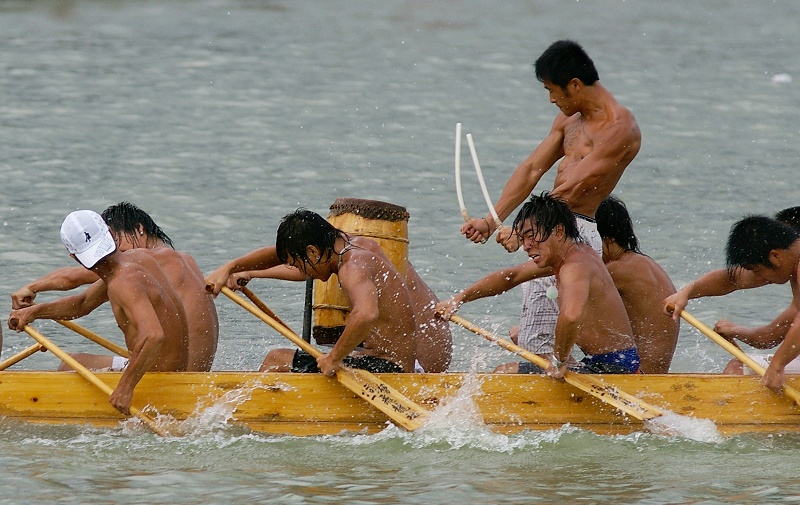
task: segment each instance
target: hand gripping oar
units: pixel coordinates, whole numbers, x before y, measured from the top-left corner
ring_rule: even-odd
[[[56,320],[56,322],[69,329],[111,351],[118,355],[126,358],[130,358],[130,354],[127,349],[111,342],[97,334],[72,321],[66,320]]]
[[[0,370],[4,370],[20,361],[37,352],[47,350],[41,344],[37,343],[27,348],[11,357],[1,362],[0,363]]]
[[[429,413],[423,408],[411,401],[387,384],[365,370],[343,367],[336,372],[337,380],[344,386],[388,416],[393,421],[409,431],[415,430],[423,425],[427,420]],[[227,287],[222,287],[221,292],[243,308],[272,327],[303,350],[315,358],[321,357],[323,353],[304,340],[286,327],[250,303],[246,302]]]
[[[592,376],[567,371],[564,376],[565,382],[589,394],[633,417],[642,421],[647,421],[662,416],[665,412],[613,386],[608,385]],[[488,331],[483,329],[461,317],[456,315],[451,315],[450,320],[529,361],[546,370],[551,364],[548,360],[526,350]]]
[[[462,127],[461,123],[457,123],[456,126],[455,149],[455,179],[457,196],[461,214],[464,221],[468,222],[470,218],[464,202],[461,181],[461,137]]]
[[[503,224],[499,217],[493,204],[484,180],[477,154],[471,134],[467,134],[466,136],[476,172],[486,204],[495,223],[496,231],[498,231],[503,228]]]
[[[73,369],[86,380],[109,396],[113,393],[111,387],[99,380],[99,378],[77,361],[36,330],[31,325],[26,325],[23,330],[40,344]],[[154,420],[133,406],[129,406],[129,411],[140,419],[155,433],[163,437],[168,435],[157,426]]]
[[[724,338],[712,329],[694,317],[685,310],[679,315],[685,320],[700,331],[705,335],[710,338],[759,375],[763,377],[766,372],[765,368],[756,362],[737,346]],[[784,385],[783,390],[783,394],[790,398],[800,405],[800,392],[789,385]]]

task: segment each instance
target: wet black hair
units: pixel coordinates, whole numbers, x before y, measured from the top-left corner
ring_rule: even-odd
[[[599,80],[598,73],[592,60],[579,44],[570,40],[559,40],[549,46],[534,63],[536,77],[541,82],[547,81],[564,89],[573,78],[577,78],[588,86]]]
[[[611,239],[627,251],[632,251],[641,254],[638,240],[633,229],[633,224],[625,204],[617,196],[609,195],[599,206],[595,216],[598,232],[602,239]]]
[[[540,243],[548,239],[558,225],[563,225],[565,236],[576,241],[582,241],[579,234],[575,217],[563,199],[553,197],[549,192],[545,191],[538,196],[534,195],[525,203],[513,222],[513,228],[519,236],[525,222],[530,219],[538,232],[534,240]]]
[[[774,269],[774,265],[769,261],[769,255],[772,250],[789,249],[800,236],[797,230],[786,224],[770,217],[757,215],[750,215],[736,222],[731,228],[726,248],[726,262],[728,270],[731,275],[739,268],[750,269],[755,266],[763,266]]]
[[[137,206],[131,203],[123,201],[104,210],[101,215],[103,219],[108,225],[113,233],[117,235],[123,234],[128,236],[134,244],[138,244],[137,232],[140,225],[147,237],[153,237],[161,240],[168,246],[174,249],[172,241],[166,234],[154,221],[149,214],[144,211]]]
[[[320,215],[306,209],[300,208],[282,218],[277,231],[276,244],[276,250],[279,260],[286,265],[290,259],[298,260],[304,263],[311,262],[308,255],[307,246],[312,245],[318,248],[327,260],[334,252],[334,245],[336,240],[343,232],[333,226]]]
[[[784,223],[799,231],[800,231],[800,206],[796,206],[781,210],[775,215],[775,219]]]

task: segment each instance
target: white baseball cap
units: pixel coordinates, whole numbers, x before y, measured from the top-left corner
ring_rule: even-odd
[[[107,225],[99,214],[90,210],[79,210],[71,213],[66,217],[61,227],[61,240],[69,252],[75,256],[84,267],[91,268],[102,258],[112,253],[117,247]]]

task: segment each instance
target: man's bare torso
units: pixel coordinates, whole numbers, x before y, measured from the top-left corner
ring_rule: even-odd
[[[560,114],[559,123],[562,139],[563,157],[558,165],[553,194],[565,199],[573,212],[593,217],[599,205],[614,189],[624,171],[638,153],[641,145],[641,133],[633,116],[629,110],[612,100],[605,108],[606,112],[602,119],[588,120],[580,113],[568,117]],[[578,164],[592,154],[601,142],[605,142],[617,144],[619,159],[612,159],[589,167],[590,173],[574,173],[584,167]],[[611,138],[605,138],[613,131]]]
[[[152,249],[146,249],[157,261],[171,285],[176,291],[183,305],[188,321],[189,339],[188,343],[189,351],[188,371],[207,371],[211,369],[217,346],[219,329],[217,313],[212,296],[205,291],[205,285],[202,274],[191,256],[174,250],[168,247],[159,247]]]
[[[353,266],[367,269],[369,277],[375,284],[378,298],[378,317],[370,334],[364,341],[365,354],[371,355],[387,359],[401,366],[407,371],[413,370],[416,326],[412,300],[403,278],[375,241],[361,237],[351,237],[350,242],[354,246],[350,251],[351,256],[344,260]],[[342,274],[347,275],[347,269],[340,273],[340,279]]]
[[[132,321],[129,317],[129,308],[136,297],[146,296],[151,304],[164,333],[164,342],[150,370],[155,371],[186,371],[188,357],[187,346],[187,322],[186,315],[179,297],[152,256],[143,250],[131,250],[116,255],[119,259],[119,264],[113,276],[106,279],[108,296],[118,325],[123,332],[128,347],[132,352],[138,348],[140,336],[137,321]]]

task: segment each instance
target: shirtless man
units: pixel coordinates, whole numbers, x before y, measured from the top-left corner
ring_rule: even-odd
[[[268,352],[259,371],[294,372],[319,372],[332,377],[342,365],[365,369],[372,372],[413,372],[416,326],[413,303],[404,279],[374,240],[351,236],[335,228],[320,215],[301,208],[295,212],[284,217],[278,229],[276,246],[257,249],[218,268],[206,278],[206,284],[216,295],[222,287],[228,284],[231,275],[237,272],[266,269],[282,264],[296,268],[305,275],[325,282],[335,273],[351,307],[343,333],[328,353],[315,360],[303,351],[291,349],[276,349]]]
[[[182,301],[189,322],[189,360],[188,371],[207,371],[211,369],[217,347],[219,328],[217,313],[213,297],[205,292],[202,272],[191,255],[174,250],[171,240],[146,212],[127,201],[108,207],[101,215],[109,226],[119,251],[134,249],[146,250],[154,257]],[[83,317],[108,300],[104,283],[100,282],[97,274],[82,267],[64,267],[44,276],[19,289],[11,295],[13,310],[32,306],[37,293],[52,290],[67,291],[86,284],[94,284],[88,291],[66,299],[75,309],[68,313],[66,319]],[[92,359],[96,369],[120,369],[124,360],[104,355],[93,355],[83,354],[84,359]]]
[[[663,299],[677,291],[665,270],[651,258],[640,251],[638,240],[634,232],[632,222],[624,203],[612,195],[606,198],[600,205],[596,214],[598,231],[603,241],[603,259],[621,297],[629,317],[640,358],[642,374],[668,373],[676,347],[680,326],[678,321],[662,316]]]
[[[125,337],[126,344],[131,356],[116,388],[110,397],[110,404],[127,416],[135,387],[147,371],[185,371],[187,366],[187,322],[182,303],[152,256],[144,251],[136,250],[123,253],[117,250],[110,230],[99,214],[88,210],[80,210],[68,215],[61,227],[61,239],[72,257],[82,265],[100,277],[106,285],[114,316]],[[63,319],[57,301],[12,311],[8,323],[11,329],[22,331],[25,325],[38,318]]]
[[[531,260],[516,267],[501,270],[482,279],[452,298],[439,304],[436,309],[445,319],[454,313],[462,303],[484,297],[499,294],[531,278],[542,270],[555,276],[557,293],[550,293],[558,302],[559,311],[556,324],[552,365],[545,371],[532,364],[510,363],[520,373],[546,373],[553,378],[562,378],[568,366],[584,373],[636,373],[639,369],[639,358],[630,323],[624,305],[609,273],[598,254],[580,239],[576,220],[565,201],[545,193],[540,196],[533,196],[524,206],[514,221],[513,228],[519,235],[525,251]],[[576,343],[586,356],[575,366],[570,360],[570,353]],[[513,373],[513,369],[506,367],[495,371]]]
[[[573,41],[564,40],[553,43],[535,62],[536,77],[549,93],[550,101],[560,109],[549,134],[517,168],[507,182],[495,207],[501,220],[505,219],[529,196],[545,173],[559,160],[552,196],[563,199],[577,218],[582,239],[601,253],[601,242],[593,219],[598,206],[614,189],[625,169],[640,151],[641,133],[632,113],[617,102],[610,92],[601,85],[593,62],[580,46]],[[524,297],[519,336],[519,345],[535,353],[546,352],[551,349],[558,305],[544,295],[553,282],[540,272],[530,277],[537,280],[524,286]],[[462,226],[461,233],[476,243],[486,241],[496,229],[491,216],[481,219],[472,219]],[[511,228],[506,227],[497,234],[496,241],[510,251],[518,250],[519,241]]]
[[[436,315],[435,307],[439,300],[433,291],[422,279],[409,261],[407,265],[407,271],[405,281],[412,299],[417,327],[416,334],[415,352],[416,358],[415,371],[433,373],[441,373],[446,371],[452,359],[452,336],[449,324]],[[233,290],[239,289],[240,284],[246,285],[252,278],[268,278],[297,281],[302,281],[306,279],[305,274],[299,270],[285,265],[259,271],[243,272],[231,276],[228,282],[228,287]]]
[[[753,269],[743,268],[718,269],[705,274],[664,300],[665,311],[677,320],[681,311],[686,307],[688,300],[705,296],[721,296],[738,290],[756,288],[773,283],[762,275],[758,275]],[[767,325],[753,328],[744,327],[726,319],[718,320],[713,329],[732,343],[737,339],[757,349],[771,349],[783,342],[798,316],[800,305],[795,285],[791,283],[793,296],[793,300],[786,309]],[[800,207],[791,207],[778,212],[775,216],[777,222],[787,225],[800,235]],[[753,372],[748,367],[744,367],[740,361],[732,359],[724,370],[723,374],[748,374]],[[749,356],[766,368],[770,366],[773,355],[765,354],[752,354]],[[800,360],[795,359],[785,365],[784,372],[800,373]]]

